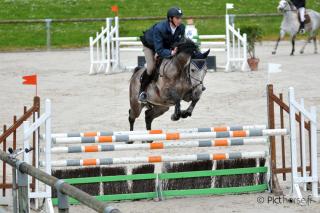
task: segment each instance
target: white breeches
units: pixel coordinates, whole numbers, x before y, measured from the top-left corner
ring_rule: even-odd
[[[303,23],[305,20],[305,9],[306,8],[302,7],[300,8],[299,9],[300,19]]]

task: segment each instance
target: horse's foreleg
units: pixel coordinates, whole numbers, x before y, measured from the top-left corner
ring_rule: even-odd
[[[296,35],[292,36],[291,42],[292,44],[292,50],[290,55],[293,56],[295,51],[295,41]]]
[[[278,46],[281,40],[281,38],[282,40],[285,35],[285,33],[282,29],[280,32],[280,34],[277,41],[273,52],[272,53],[274,56],[276,54]]]
[[[180,99],[177,103],[176,101],[175,107],[174,114],[172,114],[171,119],[172,121],[176,121],[180,119],[181,115],[181,105],[180,101],[181,103]]]
[[[184,118],[191,117],[192,115],[192,113],[196,105],[199,100],[199,99],[195,100],[192,100],[192,101],[189,106],[186,110],[182,110],[181,113],[181,117]]]

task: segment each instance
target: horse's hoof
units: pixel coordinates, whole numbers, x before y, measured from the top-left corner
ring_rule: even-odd
[[[272,55],[275,55],[277,53],[274,51],[273,50]]]
[[[180,118],[181,117],[175,114],[174,113],[171,117],[171,120],[174,121],[178,121]]]
[[[181,118],[184,118],[191,117],[192,113],[188,111],[182,111],[181,114]]]
[[[317,50],[316,52],[315,50],[314,54],[318,54]]]
[[[292,54],[291,52],[290,56],[294,56],[293,52]]]
[[[143,141],[140,143],[152,143],[154,141]]]
[[[126,144],[133,144],[135,142],[133,141],[130,141],[126,142]]]
[[[304,51],[300,51],[300,54],[304,54]]]

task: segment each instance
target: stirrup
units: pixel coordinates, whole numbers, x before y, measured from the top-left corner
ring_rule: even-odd
[[[146,91],[145,93],[144,91],[140,93],[139,96],[138,101],[142,103],[147,103],[147,96]]]
[[[299,31],[300,34],[305,34],[305,29],[303,28],[302,27]]]

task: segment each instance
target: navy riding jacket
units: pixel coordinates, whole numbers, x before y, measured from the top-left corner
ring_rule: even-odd
[[[295,6],[297,8],[305,7],[306,4],[306,0],[291,0],[292,2]]]
[[[140,37],[142,42],[145,46],[154,50],[159,56],[163,58],[167,58],[171,57],[171,50],[173,46],[176,42],[178,42],[184,37],[185,33],[185,26],[182,24],[176,28],[175,32],[173,35],[170,26],[170,24],[168,20],[164,20],[152,26],[151,28],[144,32],[144,35]]]

